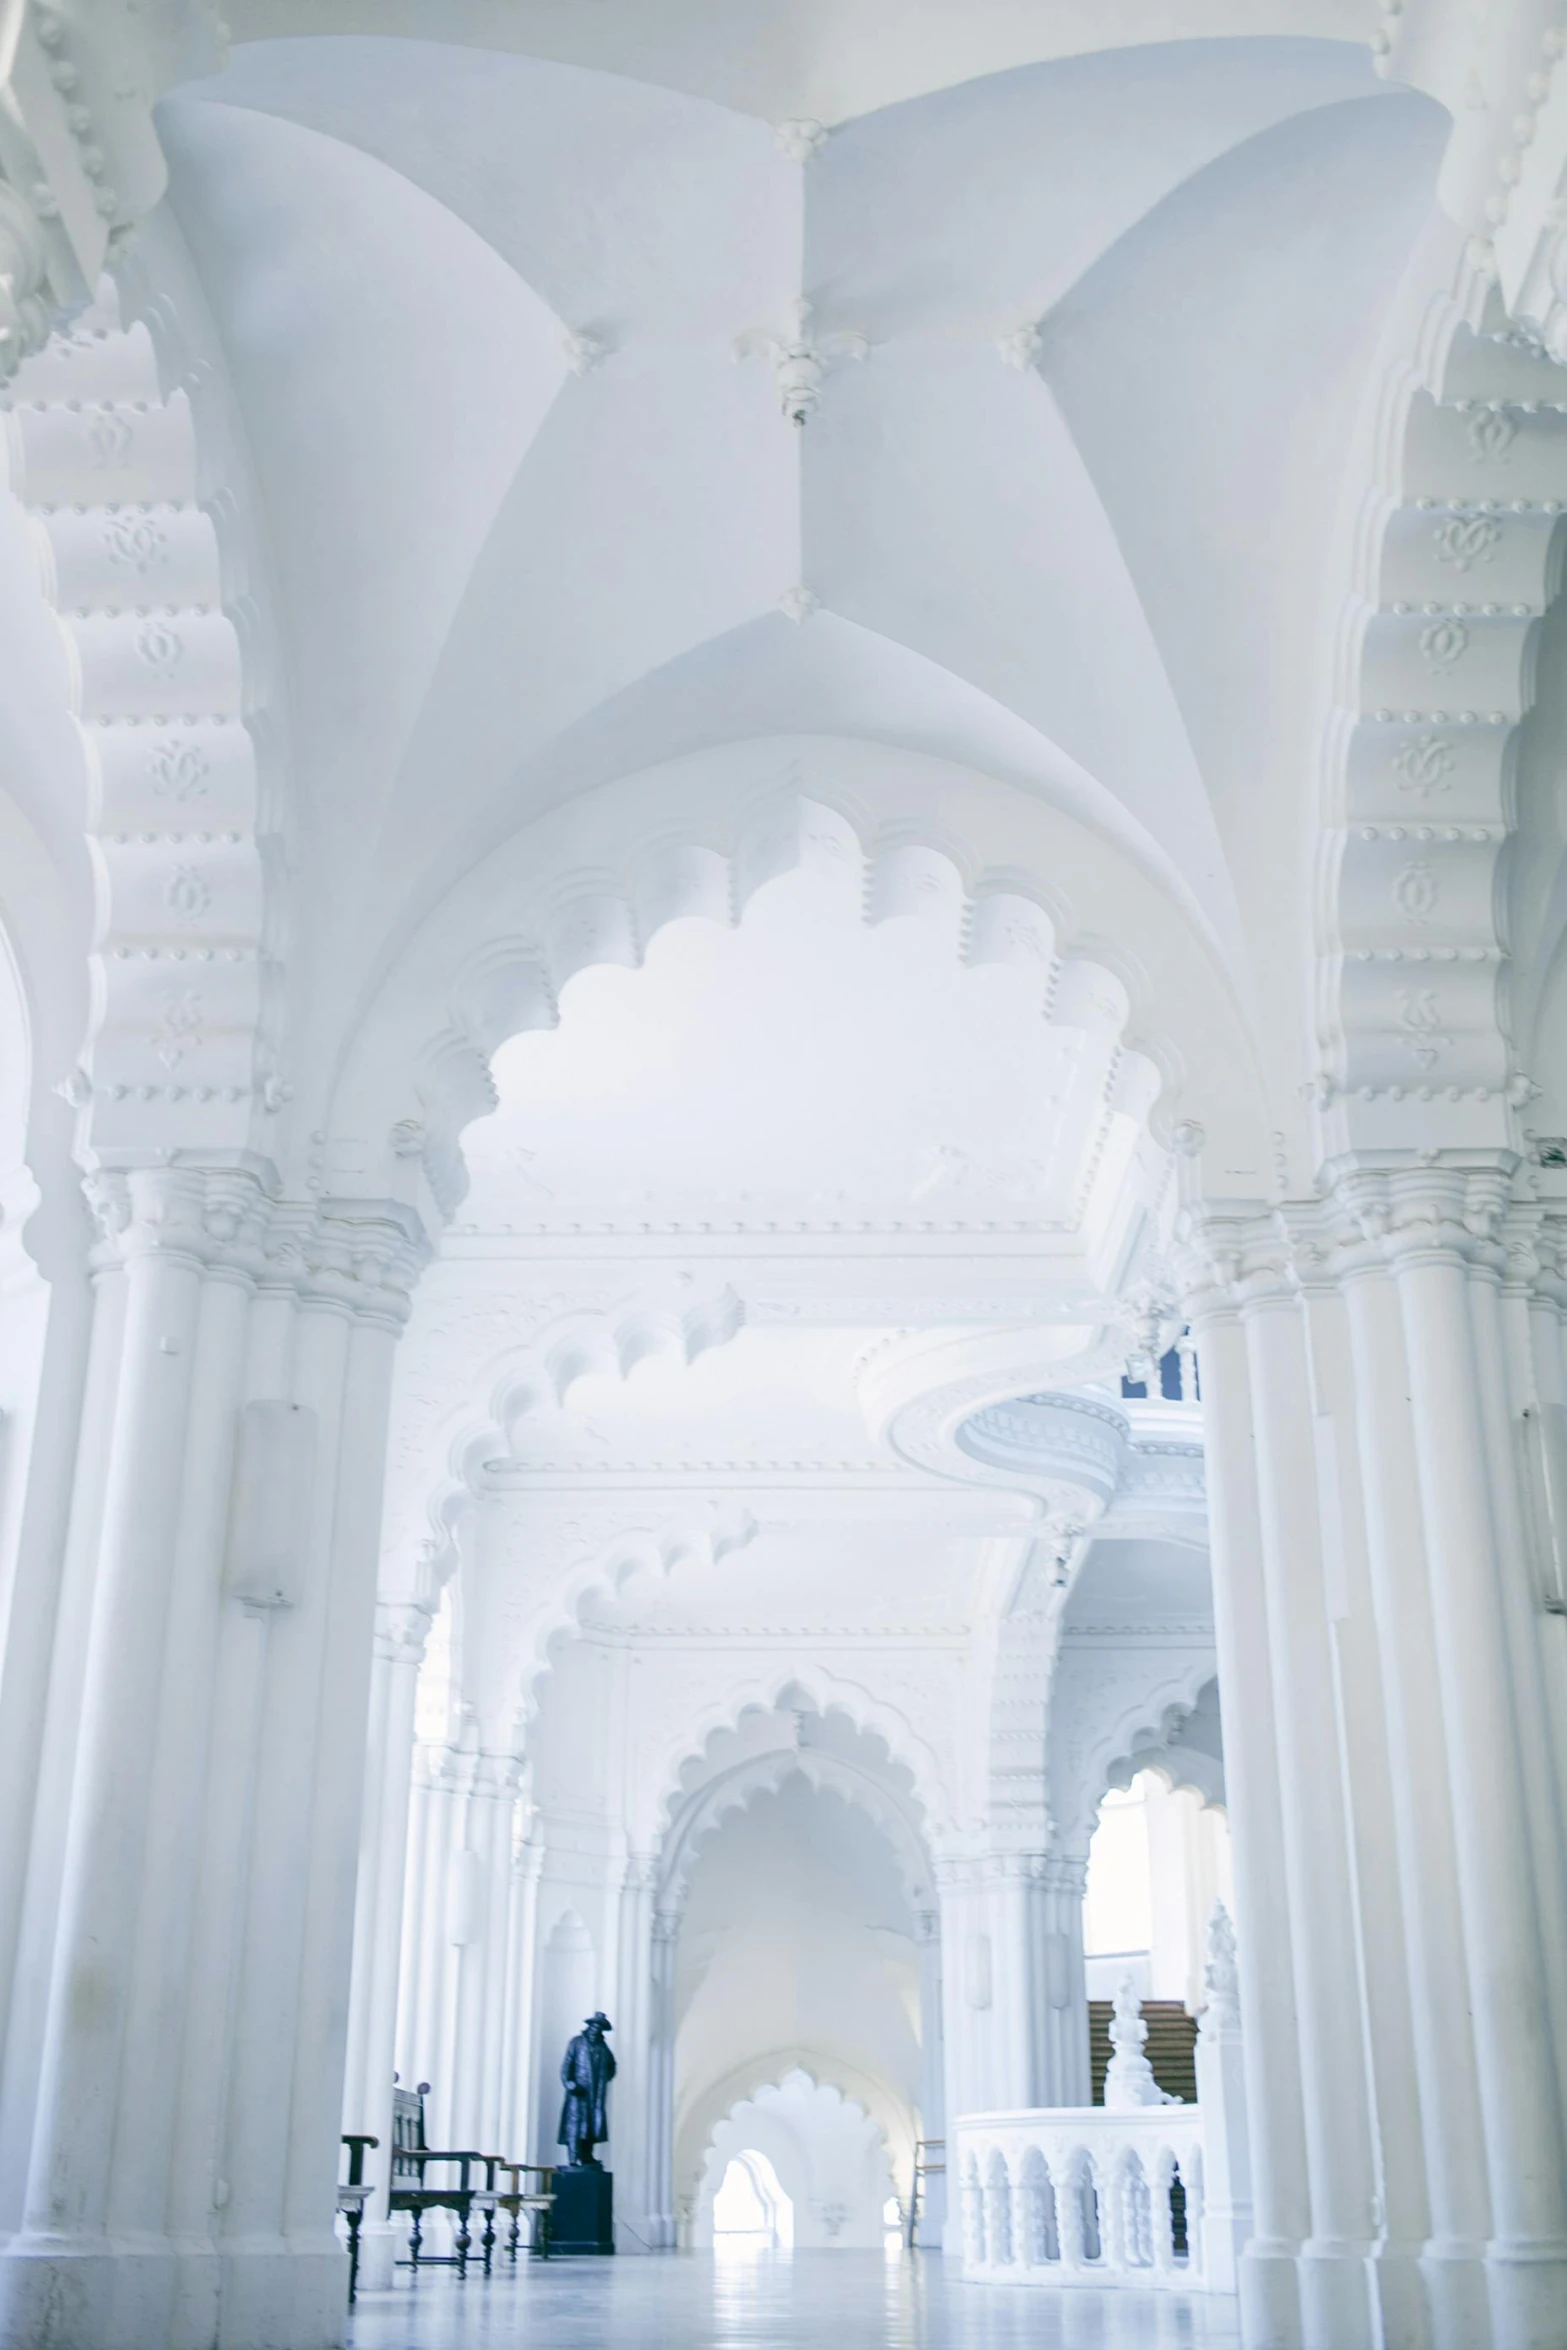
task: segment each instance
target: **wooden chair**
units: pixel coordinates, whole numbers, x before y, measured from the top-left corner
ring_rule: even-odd
[[[350,2263],[348,2299],[350,2307],[356,2302],[360,2233],[365,2203],[373,2192],[373,2183],[363,2181],[363,2168],[366,2151],[379,2147],[378,2137],[367,2133],[343,2133],[341,2143],[349,2149],[349,2178],[337,2186],[337,2208],[346,2217]]]
[[[471,2150],[430,2150],[425,2141],[424,2100],[430,2084],[421,2082],[413,2092],[394,2086],[389,2213],[408,2212],[412,2220],[407,2266],[451,2265],[464,2278],[472,2247],[470,2220],[476,2209],[484,2216],[483,2252],[485,2273],[490,2271],[494,2242],[494,2217],[497,2201],[494,2178],[497,2159]],[[438,2208],[452,2213],[456,2222],[455,2252],[450,2255],[425,2255],[422,2250],[422,2225],[425,2214]],[[455,2176],[430,2181],[430,2170],[455,2172]]]
[[[496,2167],[511,2184],[497,2195],[497,2207],[512,2216],[507,2251],[514,2264],[518,2254],[522,2213],[530,2214],[530,2254],[547,2259],[549,2250],[550,2219],[554,2204],[553,2167],[502,2161]],[[538,2180],[538,2187],[524,2187],[524,2180]]]

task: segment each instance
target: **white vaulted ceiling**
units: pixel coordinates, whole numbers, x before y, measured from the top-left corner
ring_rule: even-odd
[[[1320,681],[1319,620],[1337,477],[1378,318],[1428,208],[1443,124],[1429,101],[1380,85],[1342,7],[942,8],[885,8],[398,7],[332,5],[242,8],[232,64],[162,107],[176,207],[219,324],[255,456],[276,567],[301,842],[293,969],[325,1064],[348,1017],[446,887],[532,814],[589,784],[705,744],[779,729],[861,733],[965,758],[1085,817],[1165,884],[1257,1011],[1300,1020],[1277,980],[1279,888],[1265,933],[1244,912],[1300,852],[1294,805]],[[747,332],[782,329],[804,295],[816,337],[864,336],[868,356],[832,365],[806,431],[782,423],[770,360],[733,354]],[[804,115],[834,127],[816,150],[773,126]]]
[[[943,0],[667,0],[654,11],[634,0],[404,0],[238,0],[231,17],[244,39],[335,30],[430,38],[577,64],[686,92],[769,122],[810,116],[832,124],[944,88],[1032,64],[1181,37],[1212,41],[1257,34],[1300,34],[1355,44],[1366,37],[1358,0],[1159,0],[1150,6],[1093,0],[974,0],[959,11]]]

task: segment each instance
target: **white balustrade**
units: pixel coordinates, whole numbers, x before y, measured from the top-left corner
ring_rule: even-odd
[[[978,2282],[1215,2290],[1205,2275],[1203,2213],[1204,2125],[1201,2107],[1179,2104],[1118,2110],[1092,2107],[985,2113],[964,2117],[955,2124],[956,2167],[963,2212],[964,2274]]]

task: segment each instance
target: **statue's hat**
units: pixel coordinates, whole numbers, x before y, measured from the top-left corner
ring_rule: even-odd
[[[609,2019],[601,2009],[585,2020],[589,2023],[597,2023],[608,2029],[614,2029]]]

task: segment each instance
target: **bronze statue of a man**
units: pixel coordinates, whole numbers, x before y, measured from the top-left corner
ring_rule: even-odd
[[[560,2072],[565,2093],[558,2130],[558,2141],[567,2147],[571,2168],[599,2167],[593,2151],[595,2144],[607,2140],[607,2089],[616,2072],[616,2061],[603,2035],[613,2027],[601,2010],[586,2020],[582,2031],[570,2040]]]

